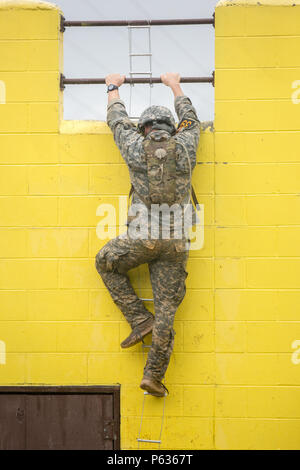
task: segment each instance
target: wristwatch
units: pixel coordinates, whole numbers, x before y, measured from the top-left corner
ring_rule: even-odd
[[[111,85],[108,85],[107,89],[107,93],[111,91],[119,88],[119,87],[113,84],[109,84]]]

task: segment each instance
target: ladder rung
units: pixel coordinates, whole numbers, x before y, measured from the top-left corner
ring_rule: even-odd
[[[156,396],[148,392],[144,392],[144,395],[147,395]],[[168,395],[165,391],[164,397],[168,396]]]
[[[137,438],[137,441],[141,442],[156,443],[161,443],[161,440],[153,440],[141,439]]]
[[[142,347],[145,348],[151,348],[152,345],[150,345],[142,344]]]
[[[130,75],[144,75],[149,74],[147,75],[152,75],[152,74],[151,70],[150,72],[136,72],[132,71],[131,70]]]
[[[144,29],[148,29],[152,26],[148,25],[143,25],[145,26],[137,25],[128,25],[128,28],[133,29],[140,28]]]
[[[152,53],[131,53],[128,55],[133,56],[152,56]]]
[[[141,298],[140,299],[140,300],[145,301],[153,301],[151,302],[155,301],[153,299]]]

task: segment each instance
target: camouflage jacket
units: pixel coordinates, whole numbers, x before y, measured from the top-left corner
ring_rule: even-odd
[[[132,185],[137,188],[140,194],[149,194],[149,186],[147,172],[147,164],[143,147],[144,136],[138,130],[136,126],[129,118],[123,101],[119,99],[115,99],[108,105],[107,112],[107,122],[113,133],[114,139],[129,170]],[[177,184],[186,184],[187,180],[186,175],[191,173],[196,165],[196,155],[200,134],[200,124],[195,109],[187,96],[180,96],[175,98],[175,108],[179,121],[177,132],[174,137],[176,142],[176,180]],[[185,225],[190,226],[195,224],[197,220],[196,211],[191,203],[191,216]],[[129,214],[132,206],[136,204],[144,205],[143,201],[134,190]],[[187,186],[187,196],[182,203],[185,208],[190,201],[189,183]],[[161,130],[154,130],[151,132],[164,133],[167,131]],[[128,221],[131,220],[129,216]]]

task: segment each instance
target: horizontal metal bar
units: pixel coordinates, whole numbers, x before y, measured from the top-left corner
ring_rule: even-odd
[[[144,26],[185,25],[205,25],[209,24],[214,25],[214,17],[210,18],[186,19],[174,19],[152,20],[134,20],[130,21],[126,20],[119,20],[89,21],[68,21],[63,18],[61,25],[61,29],[63,32],[65,27],[93,27],[122,26],[132,26],[130,27]]]
[[[140,72],[136,71],[132,71],[134,72],[130,72],[130,74],[143,75],[151,75],[152,73],[151,71],[147,72],[148,71],[138,71]]]
[[[161,443],[161,440],[150,440],[137,438],[137,441],[141,442],[156,443]]]
[[[153,303],[154,299],[140,298],[140,300],[145,301],[152,301]]]
[[[152,56],[152,53],[131,53],[128,55],[133,56]]]
[[[77,84],[105,84],[105,78],[86,78],[82,79],[74,78],[69,79],[64,77],[64,75],[61,75],[61,80],[60,84],[62,90],[66,85]],[[147,78],[149,77],[127,77],[124,83],[129,84],[146,84],[153,83],[155,84],[162,83],[161,79],[157,77]],[[214,84],[214,74],[210,77],[181,77],[180,83],[210,83]]]

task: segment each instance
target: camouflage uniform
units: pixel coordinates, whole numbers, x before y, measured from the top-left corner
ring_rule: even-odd
[[[149,236],[140,239],[131,236],[130,230],[110,241],[96,254],[96,268],[103,280],[111,295],[113,300],[120,309],[133,329],[139,324],[152,317],[152,313],[146,308],[135,292],[129,280],[127,271],[144,263],[148,264],[153,293],[155,312],[155,320],[152,333],[152,344],[144,371],[144,376],[161,381],[165,374],[173,348],[175,332],[173,328],[174,317],[177,309],[185,295],[186,265],[188,258],[189,243],[184,233],[183,237],[176,237],[172,223],[170,224],[171,232],[168,239],[163,238],[160,231],[159,237],[151,238],[151,225],[154,219],[149,219],[148,232]],[[143,143],[145,139],[128,117],[124,104],[121,100],[116,99],[109,104],[108,109],[107,122],[113,133],[115,141],[129,169],[130,177],[134,190],[130,209],[136,204],[146,205],[149,192],[149,181],[147,171],[147,163]],[[182,206],[190,202],[190,175],[196,164],[196,153],[200,132],[200,125],[194,108],[189,98],[185,96],[175,97],[175,108],[180,122],[177,132],[174,136],[176,144],[176,192],[183,188],[186,195],[181,201]],[[166,129],[163,124],[160,129],[152,130],[159,140],[166,133]],[[195,212],[193,207],[190,225],[195,224]],[[129,217],[127,221],[129,225],[135,217]],[[160,229],[163,225],[160,217],[159,221]]]

